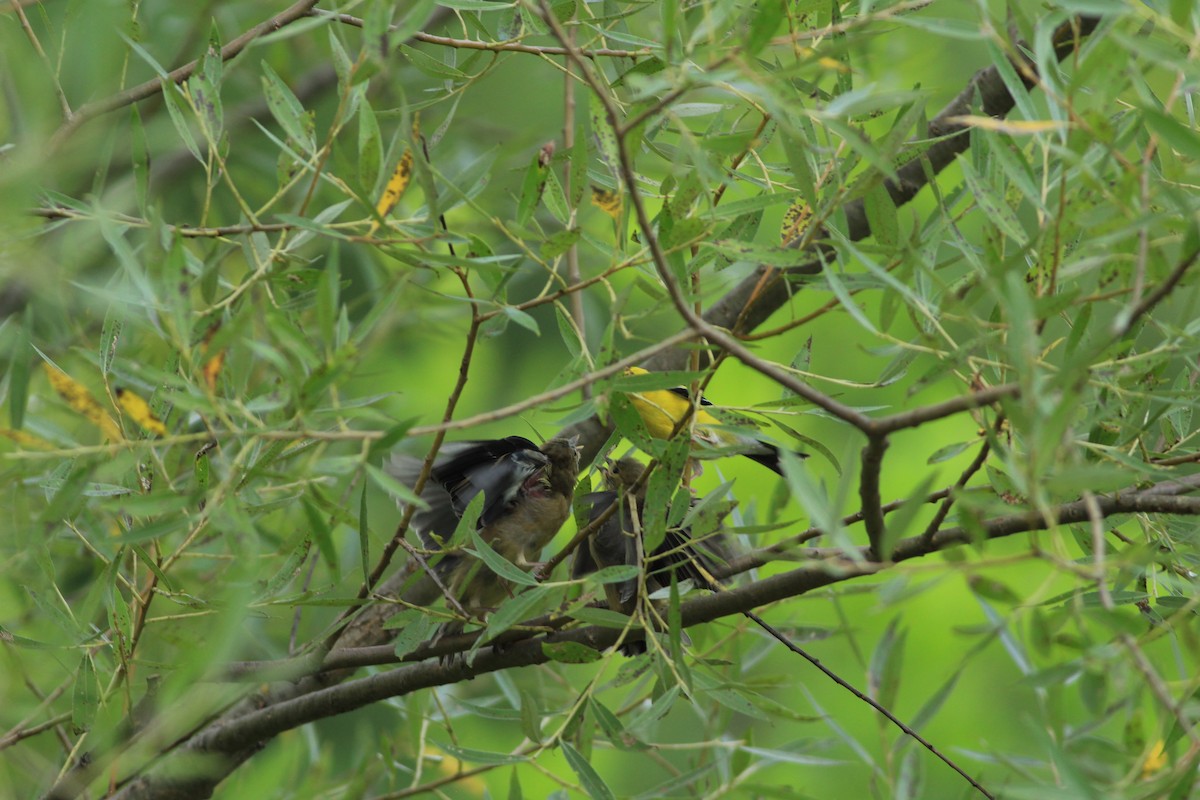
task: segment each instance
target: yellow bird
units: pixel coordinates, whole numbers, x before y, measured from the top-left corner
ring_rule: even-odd
[[[782,475],[779,448],[773,444],[731,429],[704,408],[713,404],[701,396],[691,425],[693,456],[697,458],[714,458],[724,456],[731,450],[752,460]],[[626,394],[653,438],[669,439],[679,422],[689,413],[691,402],[688,390],[682,386],[669,389],[650,390],[643,392],[627,392]],[[624,373],[628,376],[646,375],[647,371],[638,367],[628,367]],[[796,452],[797,456],[803,458],[807,454]],[[681,430],[689,428],[685,423]]]

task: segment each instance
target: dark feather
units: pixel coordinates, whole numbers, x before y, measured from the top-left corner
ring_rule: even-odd
[[[675,387],[671,387],[665,390],[684,398],[690,400],[691,394],[688,388],[680,386]],[[714,404],[702,395],[699,400],[699,405],[704,406],[711,406]]]

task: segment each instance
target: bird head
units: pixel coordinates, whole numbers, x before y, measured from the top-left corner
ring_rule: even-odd
[[[579,471],[580,453],[580,446],[577,437],[551,439],[544,443],[540,450],[549,462],[542,474],[548,487],[556,483],[560,490],[566,491],[568,485],[573,489],[575,481]]]
[[[601,473],[607,489],[613,491],[632,488],[645,470],[645,465],[632,457],[626,457],[617,460],[607,459],[601,469]]]

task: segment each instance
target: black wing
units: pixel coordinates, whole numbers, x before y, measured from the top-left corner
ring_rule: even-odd
[[[452,535],[464,511],[474,497],[482,491],[486,497],[480,520],[481,527],[507,512],[522,486],[547,460],[534,443],[520,436],[511,436],[504,439],[452,443],[444,446],[422,493],[422,499],[429,505],[414,516],[413,523],[426,547],[435,547]],[[391,460],[388,471],[408,486],[413,486],[422,469],[420,460],[398,455]]]
[[[690,391],[685,387],[672,387],[666,390],[679,396],[689,401],[691,397]],[[706,398],[701,395],[699,401],[699,405],[704,406],[712,406],[713,404]]]

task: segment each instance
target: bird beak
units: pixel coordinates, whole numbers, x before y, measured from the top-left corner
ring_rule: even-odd
[[[616,463],[611,458],[606,456],[603,463],[599,468],[602,478],[609,482],[615,475]]]

